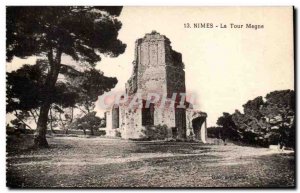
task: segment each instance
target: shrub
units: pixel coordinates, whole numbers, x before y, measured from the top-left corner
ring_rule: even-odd
[[[100,130],[98,132],[100,137],[101,136],[105,136],[106,135],[106,131],[104,130]]]
[[[145,130],[143,130],[143,132],[147,139],[152,140],[162,140],[167,138],[168,134],[168,127],[165,125],[158,125],[154,126],[146,126]]]
[[[207,130],[207,134],[209,138],[220,138],[220,129],[221,131],[222,127],[208,127]]]
[[[121,138],[122,137],[121,132],[116,130],[115,135],[116,137],[120,137]]]
[[[281,90],[272,92],[266,95],[265,100],[260,96],[248,101],[247,103],[243,105],[244,114],[237,110],[233,114],[223,113],[223,116],[218,119],[217,124],[223,128],[220,131],[220,136],[223,140],[228,139],[251,145],[257,145],[265,147],[271,145],[280,143],[287,147],[293,148],[295,145],[295,92],[291,90]],[[214,137],[214,129],[212,130],[208,130],[208,135]]]
[[[280,134],[277,132],[270,132],[268,139],[269,140],[269,144],[272,145],[277,145],[279,142]]]
[[[101,125],[101,118],[97,116],[95,111],[94,111],[87,114],[82,117],[75,120],[69,127],[69,129],[79,130],[83,130],[83,131],[86,136],[86,131],[89,130],[91,135],[95,135],[95,132],[97,132]]]

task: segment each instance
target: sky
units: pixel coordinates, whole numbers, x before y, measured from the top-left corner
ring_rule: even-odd
[[[249,100],[259,96],[264,96],[268,93],[275,90],[294,89],[293,37],[293,16],[292,7],[264,7],[260,8],[254,7],[178,7],[124,7],[119,18],[123,25],[119,33],[119,39],[127,44],[125,53],[116,58],[102,57],[102,61],[97,64],[96,68],[102,70],[106,76],[118,77],[118,85],[110,92],[124,91],[126,82],[132,74],[132,62],[134,58],[134,50],[135,40],[154,30],[169,38],[173,49],[182,54],[182,59],[185,66],[187,92],[195,94],[199,110],[207,113],[208,126],[214,126],[218,117],[224,112],[233,113],[235,109],[242,110],[242,105]],[[219,28],[184,28],[184,23],[211,23]],[[20,59],[14,59],[7,67],[7,71],[15,70],[25,61]],[[263,29],[252,29],[246,28],[245,24],[264,25]],[[243,28],[230,28],[231,23],[243,25]],[[101,116],[103,110],[96,104],[96,109]],[[27,59],[26,63],[34,63],[34,59]],[[227,28],[220,28],[220,24],[227,25]],[[65,57],[65,61],[70,60]]]

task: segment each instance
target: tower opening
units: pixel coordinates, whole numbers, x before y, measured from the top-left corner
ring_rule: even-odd
[[[112,128],[114,129],[119,128],[119,107],[117,106],[118,107],[113,107],[112,112]]]
[[[147,107],[142,108],[142,126],[145,126],[154,125],[154,104],[152,103],[151,102],[148,108],[145,108]]]

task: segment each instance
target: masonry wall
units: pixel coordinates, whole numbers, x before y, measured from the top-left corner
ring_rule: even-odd
[[[151,32],[135,42],[135,52],[133,64],[133,70],[132,75],[125,85],[126,93],[131,96],[137,93],[142,94],[144,101],[148,93],[153,93],[160,94],[160,96],[167,94],[169,103],[174,92],[175,93],[186,93],[185,82],[185,76],[184,65],[182,61],[182,55],[172,49],[170,40],[167,37],[156,32]],[[192,120],[196,115],[188,110],[184,109],[175,110],[175,107],[170,108],[166,107],[161,109],[157,106],[161,104],[155,104],[153,117],[154,121],[154,125],[167,125],[169,129],[168,133],[168,137],[172,137],[172,128],[177,127],[179,137],[183,137],[193,135],[193,129],[191,124]],[[119,105],[119,124],[114,124],[107,122],[108,129],[118,126],[116,130],[121,132],[122,138],[129,139],[144,138],[142,130],[146,128],[142,124],[142,109],[130,109],[125,105]],[[111,115],[106,118],[111,122],[114,118],[117,122],[117,117],[115,114],[112,118]]]
[[[128,109],[125,107],[121,107],[123,108],[122,113],[125,113],[123,114],[122,115],[123,119],[122,126],[120,131],[121,131],[122,138],[127,139],[137,139],[143,137],[142,128],[143,130],[142,123],[142,114],[141,109]]]
[[[166,93],[167,89],[166,80],[167,79],[166,74],[165,51],[165,45],[167,41],[163,36],[157,35],[147,35],[142,41],[138,41],[137,48],[136,50],[138,55],[136,63],[137,63],[137,88],[138,86],[137,92],[144,94],[151,92],[154,92],[162,95],[162,94]]]
[[[113,129],[113,125],[112,125],[113,123],[112,110],[110,110],[104,113],[106,113],[106,129],[105,127],[106,136],[114,137],[115,135],[115,129]]]
[[[166,61],[167,87],[167,96],[171,98],[173,94],[173,93],[177,93],[177,94],[186,92],[185,83],[185,77],[184,66],[182,62],[182,58],[181,54],[173,50],[172,49],[170,45],[166,45],[165,49],[166,55]]]
[[[156,32],[152,32],[151,34],[146,34],[144,38],[138,39],[135,43],[135,54],[133,64],[133,70],[132,75],[126,84],[126,93],[130,95],[137,93],[135,92],[146,94],[150,92],[154,92],[162,95],[167,94],[171,98],[173,93],[185,93],[185,78],[184,65],[182,61],[182,55],[172,49],[170,40],[167,37]]]
[[[194,109],[189,108],[187,109],[186,110],[186,134],[188,138],[200,139],[203,143],[206,143],[207,139],[207,126],[206,124],[207,114],[203,112],[194,110]],[[205,120],[201,126],[199,134],[199,136],[195,136],[194,130],[193,129],[193,125],[192,123],[194,119],[198,119],[196,118],[201,118]]]
[[[154,125],[167,125],[168,127],[168,138],[170,138],[172,137],[172,133],[171,128],[174,127],[175,127],[175,112],[174,108],[159,108],[158,104],[157,106],[156,104],[156,108],[154,112]]]
[[[126,108],[122,105],[120,105],[119,108],[119,113],[120,113],[119,115],[120,119],[119,121],[120,131],[123,138],[126,138],[126,130],[127,126],[126,128],[127,123],[126,114]]]

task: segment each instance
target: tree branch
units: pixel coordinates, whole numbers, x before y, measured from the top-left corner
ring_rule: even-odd
[[[52,107],[51,105],[49,110],[50,116],[50,127],[52,133],[53,131],[54,135],[56,133],[53,129],[52,123],[53,119],[52,114]]]
[[[82,109],[81,109],[79,106],[75,107],[82,111],[86,116],[87,112]]]
[[[35,108],[34,110],[37,116],[39,116],[39,114]]]
[[[32,110],[29,111],[33,117],[36,124],[37,124],[37,120],[33,112],[32,111]]]
[[[28,128],[32,130],[32,129],[24,120],[20,118],[16,110],[15,109],[15,114],[16,118],[26,125]]]

